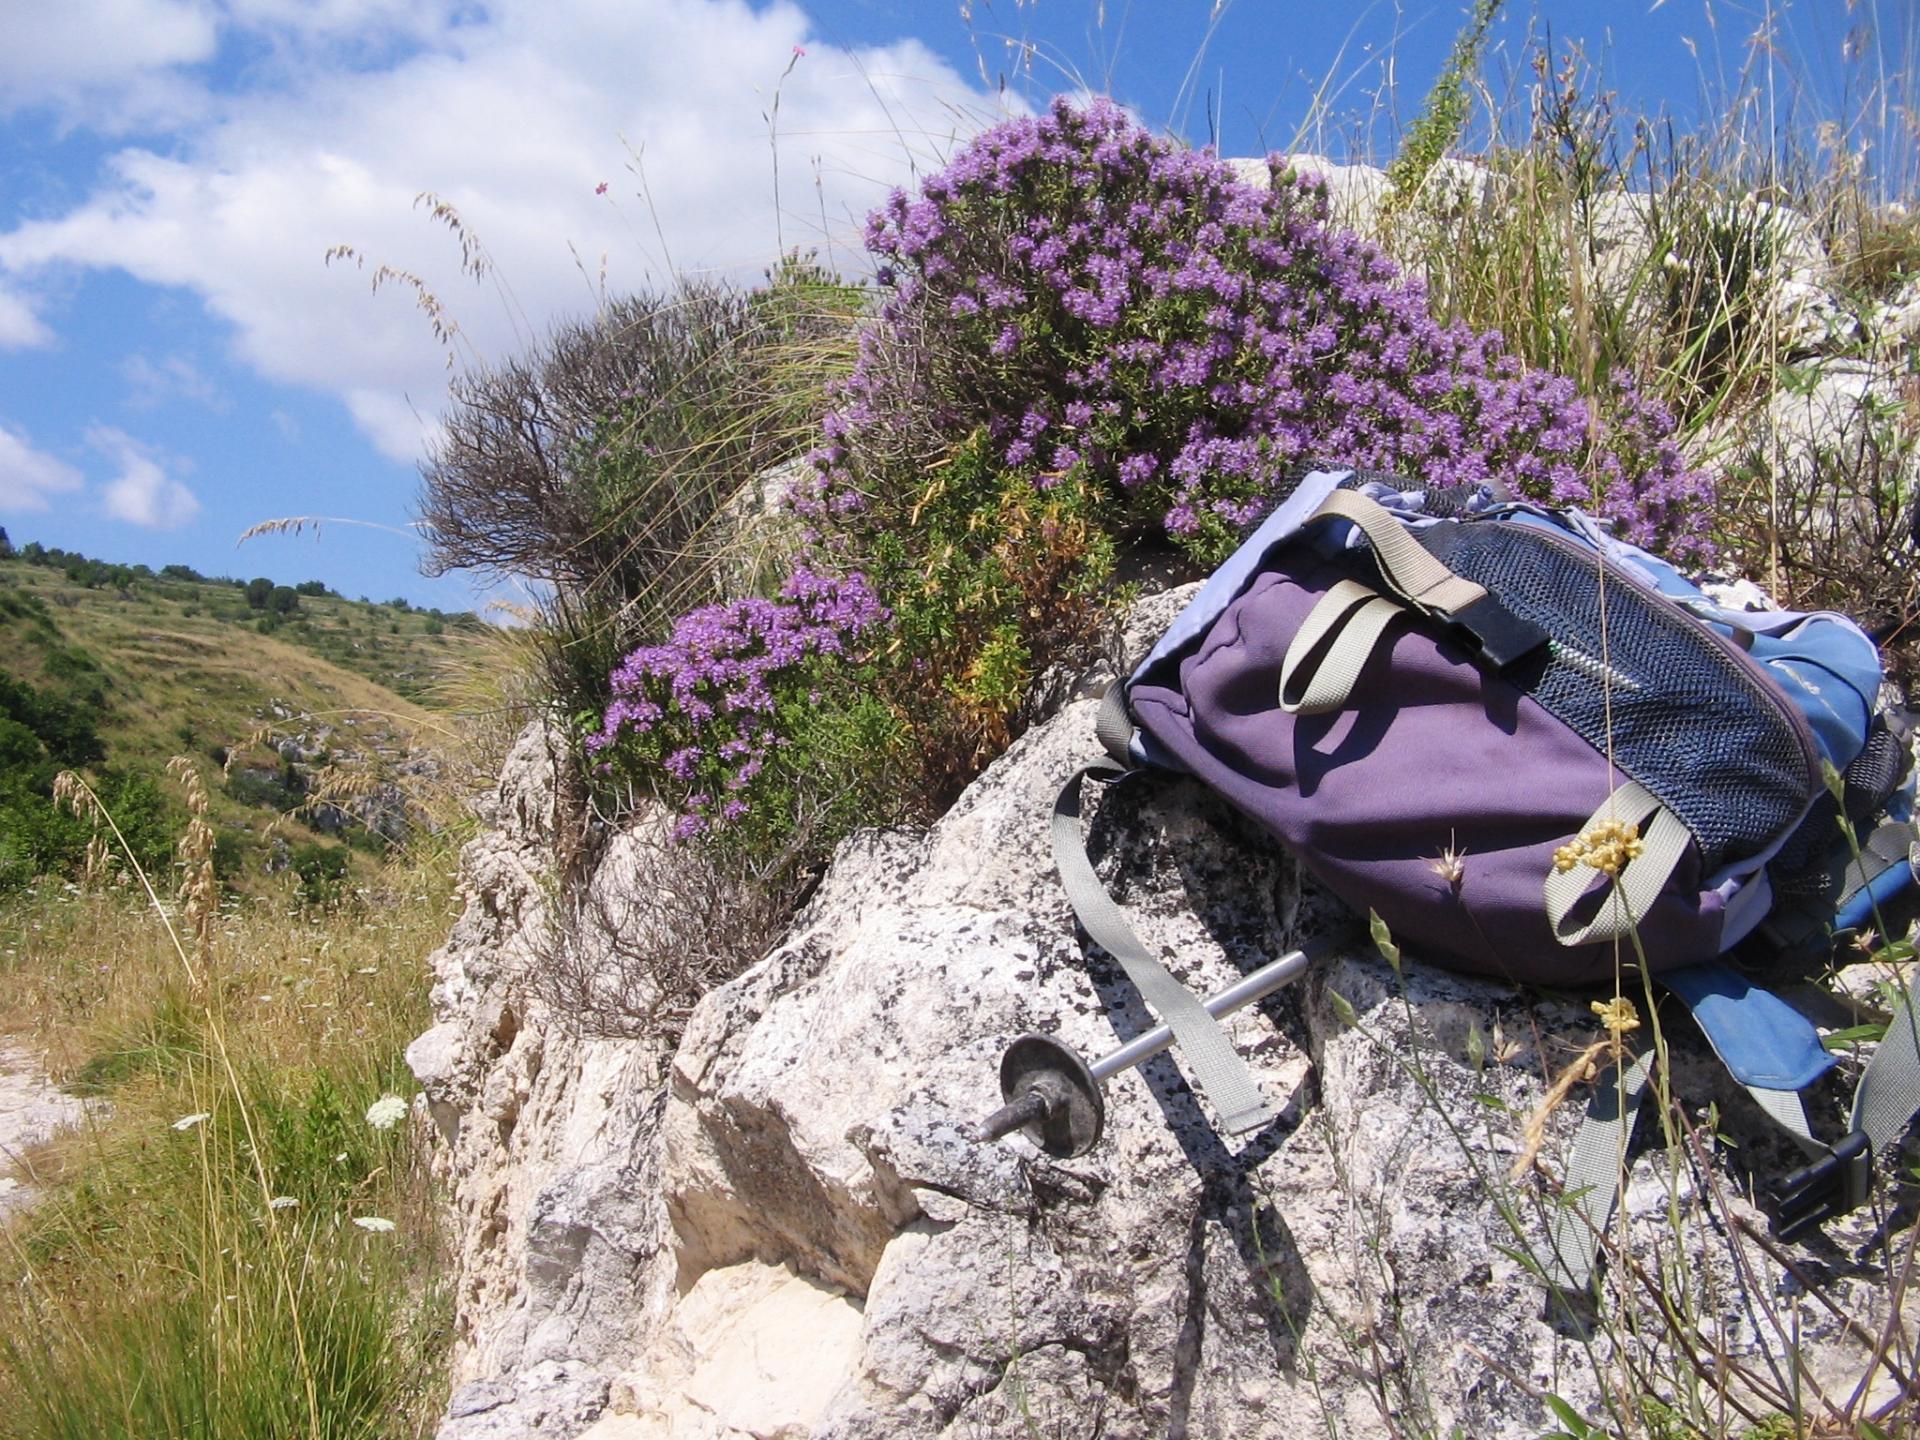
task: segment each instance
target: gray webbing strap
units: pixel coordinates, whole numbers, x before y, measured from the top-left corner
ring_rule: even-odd
[[[1649,1051],[1634,1059],[1624,1072],[1614,1066],[1596,1084],[1583,1124],[1576,1137],[1562,1188],[1563,1205],[1551,1222],[1550,1239],[1559,1273],[1548,1279],[1563,1290],[1583,1290],[1590,1284],[1598,1253],[1625,1177],[1627,1148],[1649,1076],[1654,1052]]]
[[[1342,579],[1318,601],[1294,636],[1284,657],[1279,686],[1279,705],[1288,714],[1318,715],[1345,706],[1361,672],[1390,622],[1404,612],[1402,606],[1356,580]]]
[[[1685,825],[1637,782],[1628,782],[1618,787],[1581,827],[1582,837],[1609,819],[1640,828],[1641,853],[1618,870],[1595,917],[1578,928],[1570,926],[1569,917],[1585,896],[1597,871],[1583,860],[1566,870],[1550,869],[1545,885],[1545,906],[1557,940],[1567,947],[1624,936],[1647,914],[1667,884],[1692,839]]]
[[[1920,1019],[1916,1018],[1914,984],[1920,984],[1918,973],[1895,1007],[1888,1029],[1866,1068],[1855,1094],[1851,1127],[1866,1134],[1876,1157],[1898,1141],[1920,1107]]]
[[[1113,760],[1122,767],[1131,766],[1131,750],[1134,728],[1125,698],[1125,680],[1115,679],[1103,692],[1097,713],[1095,725],[1096,737]]]
[[[1800,1092],[1746,1084],[1745,1089],[1767,1115],[1772,1120],[1810,1152],[1825,1152],[1830,1148],[1814,1137]]]
[[[1079,771],[1063,787],[1055,803],[1051,827],[1054,858],[1069,901],[1087,934],[1117,961],[1159,1020],[1169,1026],[1195,1081],[1207,1095],[1227,1132],[1237,1134],[1269,1124],[1274,1113],[1219,1022],[1207,1012],[1200,1000],[1166,970],[1137,937],[1099,879],[1086,852],[1080,819],[1082,782],[1085,778],[1112,779],[1129,773],[1120,767],[1098,762]]]
[[[1358,527],[1368,539],[1385,580],[1407,600],[1425,610],[1456,613],[1487,597],[1485,588],[1454,573],[1419,543],[1415,536],[1385,508],[1367,496],[1351,490],[1337,490],[1329,494],[1306,523],[1328,517],[1344,518]]]

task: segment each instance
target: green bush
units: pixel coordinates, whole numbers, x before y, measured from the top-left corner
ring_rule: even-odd
[[[91,683],[82,683],[73,699],[0,674],[0,715],[31,731],[45,747],[54,762],[60,766],[82,766],[104,759],[105,748],[97,733],[96,722],[105,699],[91,670],[83,667],[77,672]]]
[[[296,847],[291,854],[290,867],[297,880],[297,898],[303,907],[313,909],[330,909],[340,904],[349,894],[350,857],[347,848],[308,842]]]

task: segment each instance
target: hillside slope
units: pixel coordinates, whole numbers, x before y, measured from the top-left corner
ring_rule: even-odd
[[[447,666],[478,641],[477,622],[324,594],[300,594],[289,614],[250,606],[246,590],[230,583],[177,575],[82,577],[16,556],[0,561],[0,675],[77,737],[68,747],[45,742],[45,756],[13,757],[16,777],[43,791],[48,766],[90,764],[99,774],[158,776],[173,755],[192,756],[210,792],[221,868],[229,882],[251,889],[263,876],[294,864],[309,893],[322,894],[344,882],[351,868],[341,844],[377,851],[408,824],[406,783],[438,772],[430,750],[445,725],[422,700]],[[311,790],[329,766],[350,779],[352,797],[331,805],[309,805]]]

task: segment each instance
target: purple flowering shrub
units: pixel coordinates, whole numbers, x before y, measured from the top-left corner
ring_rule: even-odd
[[[1275,169],[1270,189],[1246,185],[1222,162],[1154,138],[1105,101],[1079,111],[1061,101],[1048,116],[1006,123],[982,134],[913,198],[898,192],[869,221],[867,240],[890,296],[815,456],[817,479],[801,506],[825,536],[871,529],[861,516],[891,486],[919,484],[916,461],[949,450],[983,426],[1000,467],[1041,491],[1074,483],[1094,490],[1108,529],[1137,536],[1160,529],[1203,563],[1217,562],[1305,462],[1323,460],[1461,484],[1496,478],[1535,498],[1586,506],[1618,520],[1628,536],[1685,560],[1705,557],[1711,492],[1673,447],[1671,417],[1630,390],[1607,398],[1605,421],[1567,378],[1524,368],[1498,335],[1432,319],[1424,292],[1374,246],[1326,226],[1324,196],[1314,184]]]
[[[1671,417],[1622,376],[1590,404],[1565,377],[1525,368],[1497,334],[1433,320],[1424,293],[1373,246],[1327,227],[1324,192],[1270,164],[1270,186],[1249,186],[1218,160],[1156,140],[1107,103],[1079,111],[1061,102],[1045,117],[1004,124],[982,134],[913,198],[897,192],[868,224],[884,300],[790,503],[802,525],[803,563],[779,598],[698,609],[620,666],[596,749],[639,766],[680,810],[683,835],[729,830],[842,790],[865,798],[839,813],[851,823],[921,812],[954,795],[1046,702],[1044,682],[1083,663],[1117,605],[1113,579],[1121,544],[1170,541],[1200,564],[1216,563],[1311,461],[1399,471],[1446,485],[1497,479],[1535,498],[1580,504],[1614,517],[1629,537],[1685,560],[1705,557],[1711,493],[1679,457]]]
[[[610,675],[612,698],[599,731],[586,740],[588,753],[644,775],[679,814],[674,835],[682,839],[738,825],[754,814],[763,833],[786,835],[818,788],[808,782],[825,769],[844,780],[885,751],[893,741],[893,714],[872,695],[869,644],[890,618],[860,573],[827,577],[802,566],[794,568],[776,599],[751,598],[704,606],[678,617],[666,642],[633,650]],[[858,805],[861,787],[842,782],[828,805]]]

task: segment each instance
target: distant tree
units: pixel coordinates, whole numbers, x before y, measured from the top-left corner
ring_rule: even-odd
[[[294,587],[296,593],[303,596],[324,597],[329,593],[329,589],[324,582],[316,579],[301,582]]]
[[[4,527],[0,527],[0,559],[11,558],[16,554],[14,547],[8,536]]]
[[[170,564],[163,567],[160,573],[163,578],[194,582],[200,582],[206,578],[191,567],[183,564]]]
[[[44,791],[51,786],[55,768],[42,743],[31,729],[7,715],[0,715],[0,784],[12,781],[30,788]]]
[[[299,607],[299,596],[293,588],[286,586],[276,586],[271,589],[267,606],[277,615],[289,615]]]
[[[330,908],[341,902],[349,893],[349,855],[344,848],[323,846],[316,843],[307,843],[295,848],[289,865],[297,879],[299,900],[304,907],[321,909]]]
[[[21,558],[32,564],[39,564],[45,556],[45,547],[35,540],[26,544],[19,552]]]
[[[84,765],[104,759],[106,751],[94,728],[102,697],[84,693],[70,699],[0,673],[0,718],[10,719],[35,735],[57,764],[65,766]]]
[[[245,587],[246,600],[249,607],[258,610],[267,608],[275,587],[273,582],[265,577],[258,577],[249,581]]]

